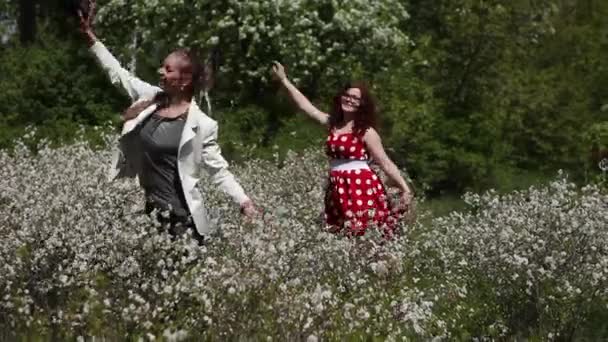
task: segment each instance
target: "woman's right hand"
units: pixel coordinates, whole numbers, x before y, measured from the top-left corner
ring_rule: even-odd
[[[276,61],[274,62],[273,63],[272,69],[273,77],[278,81],[282,81],[287,78],[283,65]]]
[[[96,37],[93,31],[93,24],[96,5],[96,0],[88,0],[89,4],[88,9],[89,9],[88,13],[84,13],[80,10],[78,10],[79,22],[79,30],[84,34],[91,45],[96,41]]]

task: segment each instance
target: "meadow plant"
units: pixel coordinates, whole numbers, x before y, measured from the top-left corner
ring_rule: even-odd
[[[580,190],[563,178],[548,186],[502,196],[492,193],[466,196],[472,210],[431,220],[422,212],[418,221],[402,224],[396,237],[388,242],[373,227],[364,238],[347,238],[324,231],[322,209],[327,160],[318,152],[290,154],[283,160],[253,160],[232,169],[264,212],[253,222],[243,221],[229,199],[205,182],[201,183],[217,233],[202,246],[189,236],[174,239],[143,211],[143,195],[134,180],[110,182],[105,178],[111,154],[109,149],[93,149],[83,142],[58,148],[39,147],[35,155],[19,143],[13,151],[0,151],[0,270],[0,329],[3,339],[28,338],[59,339],[96,336],[112,339],[234,339],[325,340],[376,338],[389,340],[530,335],[541,331],[545,337],[570,335],[598,303],[605,303],[608,268],[606,194],[591,185]]]
[[[481,195],[468,193],[464,198],[471,210],[464,213],[455,213],[434,220],[432,228],[417,240],[435,257],[426,259],[424,264],[433,270],[428,273],[443,272],[446,276],[443,283],[456,285],[451,289],[457,289],[452,298],[443,305],[451,319],[444,318],[455,330],[478,331],[493,337],[508,335],[537,336],[547,339],[570,340],[578,336],[593,312],[607,313],[608,256],[608,197],[599,185],[591,185],[580,188],[561,176],[543,188],[533,188],[504,195],[491,191]]]
[[[432,325],[432,306],[418,289],[408,286],[406,234],[387,245],[379,233],[357,240],[339,237],[322,230],[322,200],[326,161],[317,153],[287,156],[280,169],[273,161],[254,161],[233,169],[264,212],[256,222],[244,222],[226,197],[203,183],[212,218],[219,232],[202,247],[189,237],[172,240],[155,221],[143,213],[143,195],[134,180],[109,182],[106,177],[111,152],[107,150],[92,150],[84,142],[55,149],[42,146],[35,155],[19,144],[12,152],[0,151],[0,178],[1,198],[0,233],[5,241],[0,248],[2,274],[0,278],[0,313],[6,338],[33,335],[54,338],[80,336],[194,338],[259,338],[277,336],[293,339],[363,335],[394,336],[427,334],[427,325]]]

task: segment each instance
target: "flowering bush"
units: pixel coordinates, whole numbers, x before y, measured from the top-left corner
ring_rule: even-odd
[[[313,336],[336,337],[366,335],[391,336],[428,334],[433,325],[432,304],[424,293],[409,284],[406,235],[385,246],[380,234],[371,234],[368,238],[355,241],[339,238],[320,229],[324,161],[316,154],[288,157],[280,170],[271,162],[253,161],[243,168],[235,168],[245,187],[266,212],[259,222],[242,222],[232,203],[212,189],[206,189],[211,215],[220,228],[220,234],[200,248],[190,237],[172,241],[167,233],[159,233],[155,222],[142,213],[142,193],[132,181],[109,183],[105,178],[110,153],[106,150],[93,151],[83,143],[57,149],[41,148],[37,155],[32,155],[24,148],[18,148],[12,153],[0,152],[1,204],[0,233],[5,241],[0,248],[2,275],[0,279],[0,313],[4,331],[35,331],[44,336],[103,336],[111,338],[164,336],[215,337],[223,338],[280,336],[291,339]]]
[[[599,309],[606,314],[608,294],[608,196],[596,185],[579,188],[563,179],[559,179],[543,188],[532,188],[502,196],[490,191],[484,195],[468,194],[464,199],[473,210],[469,213],[456,213],[434,220],[433,230],[426,232],[420,242],[437,257],[435,266],[447,275],[448,283],[459,284],[457,296],[468,299],[454,301],[454,323],[460,325],[470,319],[489,328],[485,333],[497,336],[532,331],[544,338],[572,339],[593,311]]]
[[[110,35],[115,35],[126,27],[141,34],[140,48],[148,47],[147,51],[158,51],[159,44],[187,45],[207,48],[218,46],[223,57],[222,78],[237,82],[239,86],[250,85],[257,89],[268,78],[270,63],[274,60],[280,60],[292,69],[295,80],[322,82],[351,76],[354,68],[373,72],[395,58],[404,58],[395,54],[395,50],[407,47],[410,41],[400,26],[409,17],[402,3],[396,0],[368,1],[305,0],[240,1],[234,0],[221,2],[201,0],[187,2],[179,1],[135,1],[111,0],[99,6],[99,25]],[[131,35],[118,35],[119,46],[131,42]]]
[[[202,247],[188,236],[174,240],[143,212],[142,193],[134,181],[107,182],[105,175],[111,154],[107,149],[94,150],[81,143],[55,149],[41,147],[35,156],[19,145],[14,151],[0,151],[0,234],[4,240],[0,248],[0,329],[3,339],[40,336],[52,339],[97,336],[112,339],[262,339],[268,337],[281,340],[356,339],[375,337],[384,339],[507,336],[540,332],[565,334],[561,328],[583,320],[594,303],[605,303],[608,264],[606,208],[608,198],[592,186],[579,191],[563,179],[547,187],[501,196],[491,193],[466,197],[473,208],[469,214],[456,213],[431,221],[423,214],[418,222],[400,226],[401,234],[388,243],[373,229],[362,239],[344,238],[323,232],[321,211],[326,161],[319,153],[291,154],[278,167],[276,162],[254,160],[232,169],[264,212],[256,222],[243,222],[228,198],[203,184],[211,217],[220,231]],[[535,318],[529,327],[518,320],[521,315]]]

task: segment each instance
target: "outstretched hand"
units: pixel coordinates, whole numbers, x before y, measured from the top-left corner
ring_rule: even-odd
[[[251,200],[247,201],[241,205],[241,214],[247,218],[249,220],[251,220],[255,218],[255,216],[259,214],[259,211]]]
[[[88,31],[92,31],[94,17],[96,6],[96,0],[84,0],[88,2],[88,6],[80,6],[77,12],[79,19],[80,29],[83,33],[87,33]],[[88,12],[83,12],[83,10],[88,10]]]
[[[287,78],[283,65],[276,61],[274,61],[273,64],[272,69],[273,77],[278,81],[282,81]]]
[[[91,45],[95,42],[96,38],[95,34],[93,32],[93,25],[94,17],[96,6],[96,0],[84,0],[88,2],[88,6],[84,7],[89,10],[87,13],[83,13],[82,5],[78,10],[79,24],[79,30],[86,36],[88,40],[90,45]]]

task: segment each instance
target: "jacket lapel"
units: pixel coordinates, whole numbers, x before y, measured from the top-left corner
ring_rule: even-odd
[[[182,147],[195,137],[198,129],[198,121],[196,117],[199,109],[194,100],[192,101],[189,108],[188,113],[181,137],[179,147],[178,157],[182,157]]]
[[[138,116],[131,120],[125,122],[123,126],[122,135],[125,135],[130,132],[149,116],[153,113],[154,113],[157,108],[157,104],[153,104],[142,111]]]

